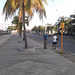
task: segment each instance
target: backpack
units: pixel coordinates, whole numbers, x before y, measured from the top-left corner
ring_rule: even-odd
[[[56,40],[58,41],[58,37]]]

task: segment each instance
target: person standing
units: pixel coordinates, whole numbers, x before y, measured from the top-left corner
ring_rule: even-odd
[[[44,36],[44,49],[47,49],[47,32]]]
[[[56,45],[58,40],[58,36],[57,38],[56,34],[54,34],[53,39],[52,50],[54,49],[55,50],[56,49]]]

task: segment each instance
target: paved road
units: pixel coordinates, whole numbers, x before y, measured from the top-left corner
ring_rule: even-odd
[[[70,38],[66,37],[64,37],[63,42],[63,50],[70,52],[75,54],[75,39]],[[31,37],[43,43],[43,36],[36,34],[32,34],[28,33],[27,35],[30,37]],[[61,48],[61,36],[58,37],[59,39],[57,46],[59,48]],[[52,36],[50,37],[48,37],[48,44],[52,44]]]
[[[4,34],[0,33],[0,37],[5,35],[9,35],[8,34]]]

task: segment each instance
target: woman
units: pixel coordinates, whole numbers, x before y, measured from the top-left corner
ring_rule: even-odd
[[[53,39],[52,51],[54,49],[55,50],[56,49],[56,45],[58,40],[58,36],[57,38],[56,34],[54,34]]]

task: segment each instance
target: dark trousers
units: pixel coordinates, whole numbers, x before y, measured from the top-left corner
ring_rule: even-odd
[[[44,40],[44,49],[48,48],[47,47],[47,40]]]

